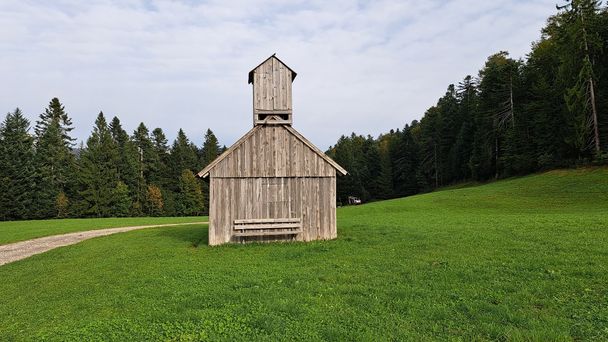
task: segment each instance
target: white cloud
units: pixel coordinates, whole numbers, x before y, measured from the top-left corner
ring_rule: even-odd
[[[223,143],[229,145],[251,127],[251,88],[246,82],[246,72],[274,52],[298,73],[294,86],[294,126],[322,148],[334,143],[340,135],[353,132],[376,135],[419,118],[445,91],[448,84],[457,82],[468,74],[476,74],[489,54],[508,49],[514,57],[523,57],[528,51],[531,42],[539,37],[546,18],[554,12],[554,1],[537,0],[527,1],[375,1],[371,2],[327,1],[198,1],[39,1],[5,0],[0,3],[0,75],[0,108],[6,112],[19,105],[33,120],[53,96],[58,96],[74,119],[77,138],[85,140],[100,109],[109,116],[117,115],[131,132],[141,120],[151,128],[162,127],[171,138],[181,126],[198,145],[206,128],[212,128]]]

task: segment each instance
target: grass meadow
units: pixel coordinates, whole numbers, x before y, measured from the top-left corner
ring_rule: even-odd
[[[89,218],[67,219],[45,220],[19,221],[0,222],[0,244],[4,244],[52,235],[76,232],[89,230],[133,226],[180,223],[201,222],[207,221],[208,217],[134,217],[132,218]]]
[[[477,186],[451,189],[417,196],[338,209],[338,239],[331,241],[237,245],[210,247],[206,246],[207,225],[195,225],[147,229],[93,239],[0,267],[0,340],[76,340],[101,341],[148,340],[192,341],[205,340],[413,340],[538,340],[608,340],[608,168],[556,171]],[[0,224],[0,243],[55,232],[72,231],[84,221],[91,227],[150,224],[129,219],[63,221],[10,223]],[[166,223],[182,220],[167,218]]]

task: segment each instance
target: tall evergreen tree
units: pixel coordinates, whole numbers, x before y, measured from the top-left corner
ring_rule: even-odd
[[[443,122],[440,108],[434,106],[427,110],[420,123],[420,140],[418,143],[420,147],[420,163],[422,176],[426,179],[425,183],[433,184],[434,187],[438,187],[443,184],[442,180],[443,174],[442,172],[444,160],[441,159],[442,137],[441,135]]]
[[[393,174],[394,193],[397,197],[412,195],[419,192],[418,183],[416,178],[416,174],[419,167],[419,162],[418,153],[419,149],[412,135],[412,128],[417,127],[418,122],[414,121],[411,126],[406,125],[402,132],[399,136],[392,154],[391,155]]]
[[[80,194],[82,198],[85,215],[100,217],[104,217],[113,216],[114,212],[116,190],[119,179],[117,166],[120,158],[118,154],[116,144],[112,138],[112,135],[105,118],[102,112],[100,112],[95,122],[95,126],[91,135],[88,139],[85,150],[81,152],[79,177],[81,186]]]
[[[134,132],[132,138],[137,148],[139,156],[138,161],[138,193],[134,201],[142,208],[145,200],[147,192],[147,186],[154,173],[158,172],[157,166],[159,158],[155,150],[152,142],[150,138],[149,131],[142,121]]]
[[[163,187],[167,187],[169,184],[168,180],[171,168],[170,151],[168,144],[168,141],[162,129],[160,128],[155,128],[152,132],[152,138],[153,148],[155,152],[158,157],[156,167],[154,167],[155,171],[150,178],[150,182],[157,184]]]
[[[39,218],[55,217],[56,213],[55,204],[57,197],[61,192],[69,198],[75,196],[75,158],[72,152],[73,139],[69,134],[73,128],[70,118],[57,98],[53,98],[44,113],[40,115],[40,119],[37,123],[35,130],[35,166],[37,173],[36,181],[35,216]]]
[[[200,151],[199,162],[198,169],[202,169],[218,157],[223,151],[222,147],[219,146],[218,140],[214,134],[211,129],[207,129],[204,138],[203,145]],[[204,196],[205,204],[205,208],[209,208],[209,184],[204,180],[201,185]]]
[[[598,102],[596,97],[597,87],[597,82],[594,70],[594,63],[597,58],[596,56],[603,48],[604,43],[597,31],[597,25],[599,21],[600,1],[594,0],[569,0],[566,5],[557,8],[566,10],[561,15],[563,32],[574,49],[572,64],[577,73],[576,82],[568,88],[565,96],[568,108],[577,118],[576,127],[578,147],[584,152],[589,146],[585,144],[587,140],[591,140],[595,154],[599,156],[601,149],[600,132],[598,114]]]
[[[211,129],[207,129],[206,133],[205,133],[203,145],[201,151],[200,161],[199,168],[203,168],[205,167],[219,156],[221,147],[219,145],[218,140],[214,134]]]
[[[471,76],[467,75],[461,83],[459,83],[457,90],[457,96],[459,107],[459,113],[460,123],[454,144],[451,150],[451,157],[452,171],[454,175],[454,180],[460,181],[471,178],[471,171],[469,167],[469,162],[472,155],[474,127],[472,119],[477,111],[477,90],[475,82]]]
[[[154,167],[155,172],[151,174],[149,181],[154,184],[156,184],[161,188],[163,203],[163,214],[167,216],[172,216],[177,215],[175,186],[176,180],[172,179],[173,174],[171,156],[166,136],[161,128],[155,128],[152,132],[152,141],[154,150],[158,158],[156,167]]]
[[[0,220],[6,220],[25,219],[31,217],[35,186],[35,177],[33,139],[28,132],[30,123],[23,115],[18,107],[14,112],[7,114],[5,119],[0,125]]]
[[[171,170],[172,172],[170,176],[172,181],[172,185],[171,190],[176,192],[179,191],[179,180],[184,169],[185,170],[196,171],[198,163],[197,156],[196,147],[191,143],[182,129],[180,129],[175,140],[174,141],[171,150]]]
[[[73,130],[71,119],[65,110],[64,106],[60,103],[59,99],[55,97],[50,102],[44,113],[40,114],[39,119],[36,124],[35,133],[38,138],[42,137],[52,123],[57,122],[60,128],[62,141],[71,147],[71,143],[76,140],[68,134]]]
[[[139,154],[136,145],[130,138],[127,132],[123,129],[119,119],[115,116],[110,123],[109,128],[114,144],[117,148],[118,156],[116,167],[118,173],[118,177],[121,182],[126,185],[129,191],[129,196],[133,197],[137,197],[138,191],[138,180]]]

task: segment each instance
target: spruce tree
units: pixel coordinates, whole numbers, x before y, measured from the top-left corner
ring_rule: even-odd
[[[138,191],[135,197],[135,204],[141,208],[144,207],[143,203],[146,199],[147,193],[147,187],[153,175],[157,172],[158,162],[159,157],[157,155],[150,137],[148,128],[147,128],[142,121],[133,134],[132,139],[137,148],[138,154],[138,178],[137,185]]]
[[[73,128],[70,118],[57,98],[53,98],[45,112],[41,114],[35,129],[35,168],[37,173],[36,182],[35,211],[34,215],[38,218],[47,218],[56,216],[55,200],[62,191],[67,197],[72,197],[75,193],[75,174],[76,170],[75,159],[72,151],[73,139],[69,134]]]
[[[152,132],[151,138],[154,152],[158,158],[156,160],[156,166],[152,168],[155,170],[150,176],[149,181],[155,184],[157,184],[164,188],[168,187],[169,183],[168,181],[171,165],[168,141],[162,129],[160,128],[155,128]]]
[[[204,138],[203,145],[200,151],[200,160],[199,165],[197,169],[201,170],[214,160],[223,152],[221,147],[219,145],[218,140],[214,134],[211,129],[207,129]],[[201,185],[204,196],[205,204],[205,208],[209,208],[209,184],[207,181],[203,181]]]
[[[115,203],[115,189],[119,180],[117,166],[119,157],[115,143],[104,116],[102,112],[100,112],[95,122],[95,126],[91,135],[88,139],[85,150],[81,152],[79,179],[81,188],[80,194],[82,198],[85,215],[100,217],[105,217],[112,216]]]
[[[139,156],[136,144],[130,139],[128,134],[122,127],[120,121],[117,117],[114,117],[109,125],[110,132],[118,153],[118,158],[116,167],[120,181],[129,188],[129,196],[136,197],[138,192],[138,160]]]
[[[201,150],[200,163],[199,168],[204,168],[210,163],[217,158],[220,153],[220,149],[221,149],[219,145],[218,140],[214,134],[211,129],[207,129],[206,133],[205,133],[203,145]]]
[[[60,103],[59,99],[55,97],[49,102],[49,106],[45,110],[45,112],[40,115],[35,127],[35,135],[40,138],[53,122],[58,122],[61,132],[61,137],[64,142],[70,146],[75,139],[68,134],[73,130],[71,119],[65,110],[64,106]]]
[[[453,148],[451,149],[453,170],[455,180],[462,181],[471,178],[471,173],[469,165],[473,147],[473,139],[474,131],[473,118],[477,110],[477,88],[475,82],[471,76],[467,75],[462,82],[458,84],[456,96],[457,96],[459,116],[461,123],[456,136]]]
[[[176,182],[176,180],[172,179],[172,170],[171,157],[166,136],[161,128],[155,128],[152,132],[151,138],[155,153],[158,157],[156,167],[154,167],[155,172],[150,177],[149,181],[159,186],[161,190],[163,202],[163,215],[168,216],[176,216],[176,205],[175,201],[176,195],[174,191]]]
[[[575,142],[582,153],[592,149],[597,157],[601,152],[601,145],[597,94],[597,76],[594,70],[595,60],[600,59],[597,55],[601,53],[605,43],[597,31],[597,26],[601,19],[599,15],[601,2],[597,0],[569,0],[565,6],[558,6],[558,9],[566,11],[560,14],[562,33],[569,43],[569,48],[573,48],[566,58],[572,58],[571,65],[576,74],[566,92],[565,97],[568,108],[575,117],[574,127],[576,136]]]
[[[0,220],[10,220],[31,218],[32,214],[32,207],[33,203],[35,186],[35,179],[33,139],[28,132],[30,123],[23,115],[18,107],[13,113],[8,113],[5,119],[0,125]]]
[[[180,177],[179,184],[179,190],[177,206],[179,215],[186,216],[196,216],[201,215],[204,211],[204,199],[201,187],[199,182],[191,171],[187,169],[184,169]]]
[[[363,193],[363,188],[361,182],[359,165],[356,160],[355,155],[358,154],[362,154],[360,150],[357,151],[353,140],[355,135],[354,134],[349,137],[343,135],[338,140],[336,144],[327,151],[328,155],[349,172],[346,176],[340,177],[337,178],[337,202],[343,204],[348,204],[348,197],[353,196],[362,197]]]
[[[122,181],[118,181],[114,190],[113,194],[114,198],[112,210],[112,216],[123,217],[129,216],[130,211],[132,206],[129,187],[124,183]]]
[[[416,172],[418,169],[418,148],[412,136],[412,129],[418,125],[417,121],[413,121],[411,126],[406,125],[399,138],[391,158],[393,163],[393,177],[394,191],[396,196],[406,196],[415,194],[419,191],[416,176]]]
[[[175,140],[174,141],[171,150],[171,173],[170,177],[172,181],[171,191],[179,191],[179,180],[183,171],[186,170],[195,171],[198,166],[196,148],[189,140],[182,129],[180,129]]]
[[[568,143],[568,121],[569,114],[564,105],[563,95],[564,90],[558,79],[560,57],[555,39],[546,34],[543,39],[534,44],[523,71],[529,96],[524,106],[524,112],[531,116],[529,142],[533,149],[533,157],[535,161],[535,169],[545,169],[568,165],[566,161],[579,153],[573,150]]]

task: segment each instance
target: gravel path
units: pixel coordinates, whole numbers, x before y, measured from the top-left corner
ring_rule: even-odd
[[[42,253],[60,247],[75,244],[81,241],[97,237],[135,230],[147,228],[165,227],[200,224],[206,224],[209,222],[194,222],[190,223],[163,224],[155,225],[149,225],[114,228],[102,229],[79,232],[56,235],[33,239],[4,245],[0,245],[0,266],[6,264],[26,258],[33,255]]]

